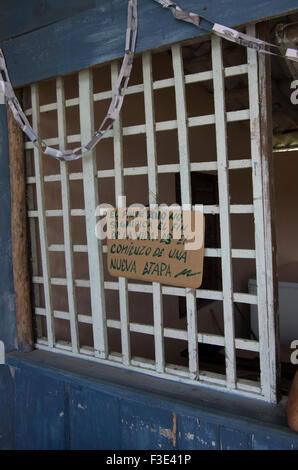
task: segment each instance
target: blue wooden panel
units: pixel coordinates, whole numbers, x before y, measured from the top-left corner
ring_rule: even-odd
[[[11,353],[6,357],[11,366],[16,368],[15,393],[16,408],[15,427],[17,445],[22,448],[52,448],[95,449],[99,448],[112,449],[175,449],[179,450],[232,448],[238,449],[251,448],[251,435],[253,449],[298,449],[298,434],[292,432],[287,428],[285,420],[281,421],[274,416],[280,414],[280,407],[270,406],[272,422],[267,419],[268,405],[256,400],[249,399],[250,410],[236,407],[237,398],[233,396],[235,407],[230,410],[224,393],[207,391],[209,397],[195,403],[189,399],[187,392],[188,386],[183,386],[185,394],[178,399],[173,395],[182,385],[170,383],[167,395],[160,395],[160,390],[166,382],[158,380],[159,387],[151,387],[157,379],[139,374],[138,379],[132,380],[132,373],[93,363],[46,352],[35,351],[29,354]],[[126,376],[129,381],[125,385],[116,381],[121,375]],[[194,389],[197,398],[204,396],[204,390]],[[0,391],[0,430],[1,428],[1,399],[7,391]],[[213,402],[210,398],[214,392]]]
[[[14,383],[8,366],[4,365],[0,365],[0,450],[8,450],[13,449],[14,442],[13,429],[13,411],[14,389]]]
[[[57,75],[66,73],[123,56],[123,52],[125,41],[127,2],[123,0],[97,0],[97,7],[69,18],[7,42],[2,46],[6,56],[12,82],[15,87]],[[200,5],[197,0],[182,0],[178,3],[184,8],[203,14],[220,23],[230,26],[238,25],[292,11],[297,9],[297,0],[251,0],[248,9],[246,3],[229,0],[209,0]],[[163,9],[154,0],[140,0],[139,5],[139,31],[137,45],[137,51],[142,51],[200,35],[197,28],[192,25],[175,20],[170,12]]]
[[[248,432],[241,431],[223,426],[220,426],[220,448],[223,450],[251,450],[252,445],[251,442],[252,441],[251,434]]]
[[[252,436],[252,448],[255,450],[298,450],[297,434],[293,434],[293,436],[286,436],[281,433],[275,432],[269,430],[266,432],[254,432]]]
[[[81,449],[92,450],[99,450],[120,449],[120,423],[119,402],[117,398],[99,391],[81,387],[73,386],[71,390],[70,410],[71,448],[73,450]]]
[[[178,415],[177,420],[177,448],[180,450],[214,450],[219,448],[218,434],[219,434],[218,426],[205,420],[184,415]]]
[[[9,171],[9,161],[8,138],[7,122],[6,105],[0,105],[0,257],[1,261],[0,280],[0,340],[4,341],[6,351],[11,351],[17,348],[17,339],[14,296],[14,292],[12,268],[11,243],[11,215],[10,194]]]
[[[175,448],[176,442],[176,437],[174,421],[175,415],[169,411],[155,408],[127,400],[123,400],[120,405],[121,421],[121,445],[123,450],[132,450],[130,449],[141,450],[147,449],[167,450]]]
[[[43,374],[38,374],[37,371],[29,372],[27,368],[23,369],[16,369],[15,376],[15,411],[14,415],[15,433],[15,448],[22,450],[56,450],[67,449],[69,446],[69,432],[68,401],[64,383],[56,379],[50,378]]]
[[[95,0],[25,0],[9,0],[9,2],[1,2],[0,9],[0,40],[8,39],[13,37],[44,26],[63,19],[95,6]]]

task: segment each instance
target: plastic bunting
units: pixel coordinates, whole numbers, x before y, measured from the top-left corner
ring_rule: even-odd
[[[43,140],[38,137],[32,128],[15,95],[10,79],[2,50],[0,50],[0,88],[7,104],[10,108],[17,123],[35,147],[39,148],[42,153],[53,157],[61,161],[75,160],[84,157],[89,154],[112,126],[119,114],[122,107],[131,73],[136,44],[138,25],[137,4],[137,0],[128,0],[127,28],[126,33],[125,52],[117,82],[108,111],[100,126],[89,143],[71,150],[60,150],[47,146]],[[285,53],[281,47],[261,40],[214,22],[201,15],[182,10],[176,3],[170,0],[153,0],[163,7],[171,11],[175,19],[187,22],[206,32],[215,34],[227,40],[241,45],[245,47],[252,48],[261,53],[265,53],[282,57],[286,59],[298,62],[298,50],[288,48]]]

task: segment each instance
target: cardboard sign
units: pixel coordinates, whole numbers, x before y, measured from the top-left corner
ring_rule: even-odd
[[[107,255],[108,271],[112,276],[121,277],[183,287],[194,288],[201,287],[203,271],[205,223],[204,214],[200,211],[181,211],[179,216],[177,211],[167,211],[167,215],[157,209],[154,219],[149,209],[146,216],[143,211],[138,212],[133,216],[123,216],[123,209],[108,210],[107,221],[108,232],[107,249]],[[193,237],[189,238],[192,233]]]

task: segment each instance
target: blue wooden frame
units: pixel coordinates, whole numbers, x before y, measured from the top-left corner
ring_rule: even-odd
[[[28,33],[9,41],[0,44],[5,54],[13,86],[18,87],[32,82],[67,73],[123,56],[125,37],[127,0],[95,0],[96,7]],[[208,0],[203,4],[197,0],[179,0],[179,4],[182,8],[199,13],[227,26],[235,26],[291,12],[298,11],[297,0],[251,0],[247,2],[235,2],[235,0]],[[203,34],[194,26],[174,19],[170,12],[164,9],[152,0],[139,0],[139,31],[137,45],[137,52],[155,48],[179,41],[192,38]],[[11,29],[10,33],[13,37],[15,32]],[[47,18],[43,18],[44,25]],[[77,0],[76,4],[81,3]]]
[[[9,0],[9,2],[2,2],[0,9],[0,41],[12,38],[19,35],[27,33],[68,17],[73,16],[78,13],[96,6],[96,0],[24,0]]]

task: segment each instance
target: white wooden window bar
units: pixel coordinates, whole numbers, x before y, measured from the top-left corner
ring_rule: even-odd
[[[152,52],[144,53],[142,59],[143,83],[128,87],[128,95],[140,94],[144,96],[145,120],[143,124],[124,127],[120,117],[105,137],[113,141],[114,169],[97,170],[95,153],[82,161],[82,172],[70,172],[66,163],[60,163],[60,174],[43,175],[42,157],[29,141],[25,143],[25,149],[34,151],[35,176],[28,176],[28,216],[30,220],[39,219],[39,234],[34,233],[34,224],[31,224],[31,238],[34,286],[43,285],[45,306],[40,308],[38,292],[35,297],[36,304],[34,312],[37,318],[46,318],[46,335],[42,338],[40,321],[36,348],[67,354],[151,374],[156,376],[198,385],[218,388],[271,401],[276,400],[275,371],[270,365],[272,350],[276,347],[274,333],[270,328],[272,312],[267,296],[269,274],[265,256],[266,247],[261,160],[260,151],[259,100],[258,57],[256,51],[248,50],[248,63],[225,68],[223,64],[221,39],[214,36],[211,40],[212,71],[184,75],[182,49],[179,44],[172,46],[173,78],[153,81]],[[182,203],[191,204],[190,174],[196,171],[215,171],[218,177],[219,205],[208,205],[204,207],[205,214],[219,214],[221,248],[205,248],[205,257],[222,258],[223,291],[196,290],[138,283],[121,278],[112,282],[104,280],[104,258],[107,247],[95,237],[95,209],[99,202],[97,185],[105,178],[115,178],[115,200],[125,195],[124,176],[148,176],[149,204],[159,204],[158,175],[180,173]],[[39,133],[40,114],[57,110],[58,137],[45,139],[46,144],[64,147],[70,144],[87,142],[93,134],[94,103],[112,98],[112,91],[93,93],[93,70],[89,69],[79,72],[79,97],[65,100],[63,79],[59,77],[56,82],[57,102],[40,106],[38,83],[31,86],[31,106],[25,113],[32,118],[34,130]],[[188,143],[188,128],[215,125],[217,160],[208,162],[190,162]],[[213,81],[215,112],[210,115],[187,117],[185,94],[186,84]],[[197,321],[200,313],[197,309],[197,299],[217,300],[223,302],[224,336],[198,332]],[[251,159],[229,159],[227,141],[227,123],[249,120],[251,131]],[[260,340],[235,338],[233,302],[258,306]],[[254,218],[255,249],[232,249],[230,214],[252,214]],[[255,260],[257,276],[257,295],[233,291],[232,262],[234,258]],[[225,78],[247,74],[249,94],[249,109],[226,112],[225,101]],[[229,173],[238,169],[252,169],[253,204],[230,204]],[[163,296],[185,297],[187,309],[187,330],[164,327],[163,312]],[[141,134],[146,135],[147,165],[138,167],[124,167],[122,137]],[[153,312],[153,325],[130,322],[128,297],[130,292],[152,294]],[[179,163],[157,164],[156,133],[176,129],[178,136]],[[200,370],[200,344],[222,346],[225,350],[226,375]],[[171,87],[175,91],[177,119],[161,122],[155,122],[154,91]],[[236,349],[258,352],[260,357],[260,382],[237,378]],[[188,367],[166,363],[164,342],[166,338],[186,341],[188,346]],[[130,333],[140,333],[154,337],[155,361],[132,356]],[[44,195],[44,183],[61,182],[62,209],[45,210]],[[47,244],[47,217],[62,217],[65,244]],[[66,278],[53,278],[50,273],[49,256],[51,252],[65,252]],[[86,225],[87,245],[75,245],[72,240],[71,217],[85,217]],[[90,288],[92,315],[77,314],[76,287]],[[66,286],[69,311],[53,310],[51,297],[51,286]],[[73,258],[75,253],[88,253],[89,279],[74,279]],[[83,181],[85,209],[71,208],[69,183],[76,180]],[[66,135],[66,109],[79,105],[80,117],[80,134]],[[111,290],[119,293],[119,320],[107,319],[105,294]],[[55,319],[67,320],[70,325],[70,343],[55,340]],[[79,345],[79,323],[91,325],[93,333],[94,348]],[[122,354],[109,351],[107,328],[120,329]],[[38,234],[40,244],[43,276],[38,276],[35,238]],[[113,88],[117,77],[118,65],[116,60],[111,65],[111,84]],[[37,210],[33,210],[32,185],[36,185]]]

